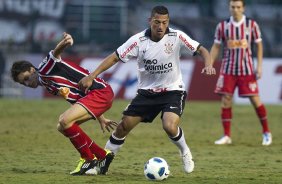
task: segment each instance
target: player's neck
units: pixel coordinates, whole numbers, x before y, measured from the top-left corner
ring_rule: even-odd
[[[244,15],[240,15],[242,16],[233,17],[234,22],[239,22],[243,19]]]

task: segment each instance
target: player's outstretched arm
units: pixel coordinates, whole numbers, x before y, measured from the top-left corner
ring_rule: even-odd
[[[91,86],[94,79],[101,73],[105,71],[111,67],[119,61],[119,59],[115,52],[114,52],[103,60],[101,64],[96,68],[94,72],[93,72],[89,75],[81,79],[78,84],[80,89],[86,93]]]
[[[210,51],[211,61],[212,65],[213,65],[217,58],[218,58],[220,50],[221,45],[217,43],[214,43],[212,46],[212,47]]]
[[[215,75],[216,73],[215,69],[212,64],[210,55],[208,51],[205,47],[201,46],[200,47],[197,51],[198,54],[202,56],[205,62],[205,67],[203,68],[201,73],[204,73],[208,75]]]
[[[55,58],[60,58],[60,56],[64,49],[69,46],[73,45],[73,39],[71,35],[65,32],[63,34],[63,38],[57,45],[53,51],[53,54]]]

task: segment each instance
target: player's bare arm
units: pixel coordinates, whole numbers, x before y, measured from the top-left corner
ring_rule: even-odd
[[[101,64],[96,68],[94,72],[93,72],[89,75],[81,79],[78,84],[80,89],[85,91],[87,92],[89,88],[92,84],[93,80],[100,74],[108,69],[114,65],[119,61],[119,59],[115,52],[114,52],[103,60]]]
[[[210,51],[211,61],[212,66],[218,57],[220,52],[221,45],[217,43],[214,43]]]
[[[257,79],[260,79],[262,76],[262,67],[263,51],[263,45],[261,40],[260,42],[258,42],[256,43],[257,49],[257,68],[256,75]]]
[[[111,131],[109,130],[114,130],[114,126],[115,128],[118,124],[118,123],[112,120],[108,119],[105,118],[104,115],[99,116],[101,117],[97,117],[98,122],[99,121],[101,129],[103,132],[104,134],[105,130],[105,129],[109,132]]]
[[[212,67],[211,59],[210,55],[208,51],[205,47],[201,46],[200,47],[197,51],[198,54],[202,56],[205,62],[205,67],[203,68],[201,73],[204,73],[208,75],[215,75],[216,73],[216,72],[213,66]]]
[[[69,46],[73,45],[73,39],[71,35],[65,32],[63,34],[63,39],[58,43],[56,47],[53,51],[53,54],[55,58],[60,58],[60,56],[64,49]]]

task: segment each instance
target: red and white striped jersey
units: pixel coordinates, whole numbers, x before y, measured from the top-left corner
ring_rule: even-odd
[[[54,95],[60,95],[64,97],[67,101],[71,103],[75,103],[79,99],[87,95],[82,91],[78,88],[78,82],[85,76],[89,75],[89,71],[72,62],[63,61],[62,59],[55,58],[52,53],[54,51],[50,51],[46,58],[40,63],[38,70],[40,83],[48,90],[48,92]],[[104,80],[99,78],[95,78],[91,87],[90,90],[99,89],[105,88],[108,84]]]
[[[262,41],[260,29],[258,25],[255,21],[244,16],[241,21],[235,22],[232,16],[229,19],[222,21],[217,25],[215,33],[215,38],[214,42],[219,44],[223,44],[224,49],[223,52],[221,68],[220,72],[223,74],[238,75],[236,76],[254,75],[254,66],[252,54],[252,44]]]

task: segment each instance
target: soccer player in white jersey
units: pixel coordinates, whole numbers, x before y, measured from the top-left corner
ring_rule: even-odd
[[[248,97],[256,111],[257,115],[260,120],[262,127],[263,138],[262,145],[269,146],[272,142],[272,136],[268,127],[267,114],[265,107],[262,103],[259,96],[257,80],[261,78],[262,74],[262,68],[263,48],[260,29],[257,23],[253,20],[248,18],[244,15],[245,5],[244,0],[230,0],[229,4],[229,8],[232,16],[226,20],[222,21],[217,25],[215,33],[215,40],[210,52],[213,62],[217,59],[219,54],[221,45],[223,45],[223,52],[222,63],[218,80],[216,86],[215,93],[222,95],[221,112],[221,118],[224,131],[224,135],[214,143],[218,145],[233,143],[230,137],[230,129],[232,117],[232,98],[235,88],[238,87],[239,97]],[[257,68],[255,69],[253,64],[252,51],[251,47],[254,42],[257,47]]]
[[[194,168],[194,163],[190,150],[185,141],[183,130],[179,127],[180,119],[185,105],[186,93],[180,69],[180,49],[184,48],[189,54],[194,55],[198,54],[202,56],[205,62],[205,66],[201,72],[210,75],[215,74],[215,70],[211,64],[211,59],[208,51],[196,41],[192,39],[182,31],[176,30],[169,28],[169,13],[167,8],[163,6],[155,6],[152,10],[149,22],[151,27],[131,37],[113,53],[106,58],[104,60],[93,73],[82,79],[79,83],[80,87],[86,90],[91,84],[93,79],[119,61],[126,63],[133,58],[137,58],[138,70],[138,90],[136,96],[123,112],[123,116],[118,126],[109,139],[105,148],[117,153],[123,144],[126,136],[139,122],[152,122],[157,115],[161,112],[161,116],[163,128],[173,143],[179,148],[184,166],[184,172],[191,173]]]

